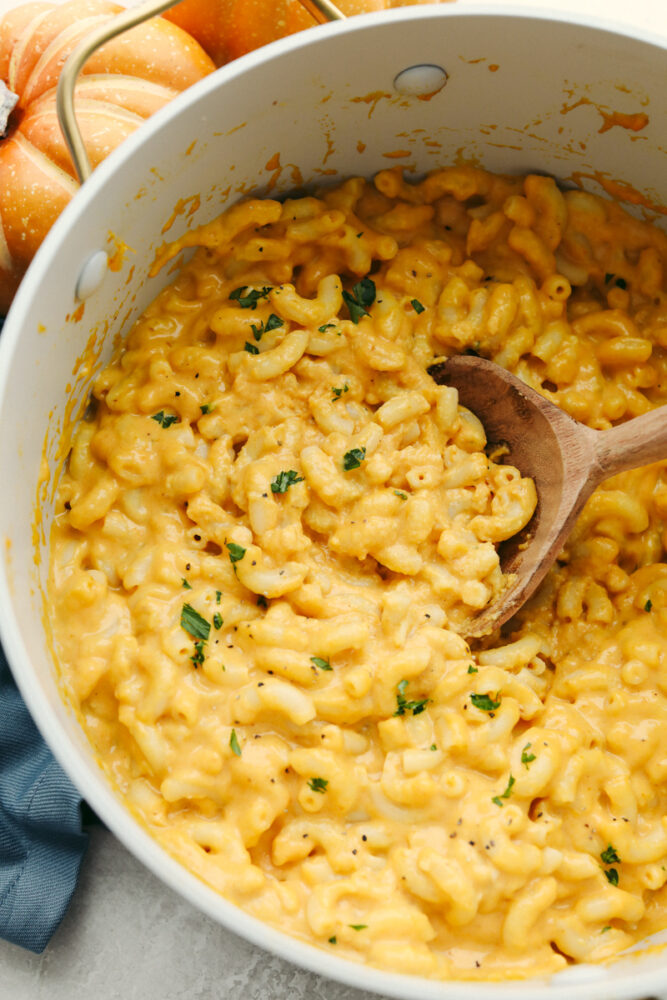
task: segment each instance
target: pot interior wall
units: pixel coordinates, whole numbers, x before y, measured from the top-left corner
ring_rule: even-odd
[[[379,20],[367,17],[292,38],[226,67],[178,99],[103,164],[56,225],[31,269],[12,308],[0,346],[0,397],[2,485],[0,489],[0,528],[6,541],[0,596],[4,603],[3,641],[30,709],[67,768],[113,826],[116,805],[75,722],[62,702],[42,621],[50,503],[63,433],[86,399],[93,371],[109,356],[112,345],[172,275],[147,276],[158,245],[217,215],[225,207],[250,192],[274,196],[401,164],[414,178],[441,165],[470,160],[496,172],[550,172],[564,184],[625,194],[633,211],[663,219],[665,123],[667,119],[667,90],[664,86],[665,51],[661,46],[606,30],[534,16],[461,12],[448,8],[405,8]],[[448,72],[447,86],[428,100],[397,94],[392,81],[403,69],[431,63]],[[100,247],[118,253],[101,289],[80,307],[73,294],[82,263]],[[39,479],[43,455],[48,459],[50,479]],[[590,975],[609,983],[607,970],[601,968]],[[43,521],[36,523],[36,504],[44,508]]]

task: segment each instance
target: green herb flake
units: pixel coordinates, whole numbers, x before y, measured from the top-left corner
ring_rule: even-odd
[[[616,286],[624,290],[627,288],[627,284],[626,280],[621,277],[617,277],[616,280]]]
[[[471,694],[470,697],[473,705],[482,711],[491,712],[497,709],[500,705],[500,700],[495,701],[487,694]]]
[[[399,490],[394,490],[394,495],[401,499],[401,500],[406,501],[408,500],[408,495],[405,493]]]
[[[608,865],[620,863],[621,859],[613,846],[610,843],[607,848],[600,855],[604,864]]]
[[[365,458],[366,452],[366,447],[354,448],[344,454],[343,459],[343,467],[344,471],[348,471],[359,468]]]
[[[417,314],[420,314],[425,311],[425,308],[421,302],[414,297],[411,301],[411,305]]]
[[[220,629],[224,623],[222,616],[218,613],[215,613],[212,620],[213,621],[213,625],[216,630],[220,630]]]
[[[313,792],[325,793],[328,785],[328,780],[320,777],[313,777],[308,781],[308,785]]]
[[[531,744],[529,741],[522,750],[521,758],[521,762],[528,770],[530,764],[536,759],[536,755],[532,753],[527,752],[531,746]]]
[[[304,481],[304,477],[298,475],[294,469],[287,471],[282,471],[271,480],[271,491],[275,494],[285,494],[291,485]]]
[[[220,590],[216,590],[215,594],[216,598],[216,603],[218,606],[221,602],[222,593]]]
[[[151,418],[160,424],[163,428],[167,428],[176,423],[180,422],[180,418],[176,415],[165,414],[162,410],[152,416]]]
[[[210,623],[205,620],[190,604],[184,604],[182,608],[180,623],[182,628],[192,636],[195,640],[208,640],[210,633]]]
[[[194,643],[195,652],[190,658],[196,670],[204,661],[204,641],[199,640]]]
[[[340,387],[332,387],[332,402],[335,402],[336,400],[341,398],[343,394],[348,392],[349,388],[348,384],[344,384],[344,386]]]
[[[351,293],[344,290],[342,294],[343,299],[348,308],[351,320],[357,325],[363,317],[370,315],[367,308],[375,301],[376,293],[376,286],[372,279],[365,277],[361,281],[354,285]]]
[[[397,686],[397,710],[392,714],[396,717],[405,715],[408,712],[412,712],[413,716],[421,714],[425,709],[430,699],[425,699],[408,701],[405,697],[405,693],[408,684],[408,680],[401,680]]]
[[[432,744],[430,747],[430,750],[433,751],[437,751],[437,746],[436,744]]]
[[[326,671],[332,671],[333,669],[331,666],[329,661],[320,657],[313,656],[309,658],[314,665],[314,666],[321,670]]]
[[[337,944],[337,938],[334,934],[334,936],[332,936],[328,939],[328,943],[332,944],[333,945]]]
[[[226,542],[225,544],[228,550],[230,560],[233,565],[244,557],[246,549],[233,542]]]
[[[260,322],[259,326],[251,323],[251,327],[255,341],[259,342],[264,334],[278,328],[283,326],[284,322],[280,317],[273,313],[271,313],[266,323]]]
[[[284,325],[283,319],[273,313],[271,313],[265,325],[265,333],[281,327]]]
[[[241,308],[255,310],[259,300],[266,298],[271,290],[271,286],[265,286],[260,289],[253,289],[248,286],[241,286],[230,293],[229,300],[238,302]]]
[[[470,664],[467,669],[467,673],[469,674],[473,674],[478,672],[478,668],[476,667],[472,664]]]
[[[619,886],[619,875],[617,869],[613,868],[604,871],[605,876],[610,884],[614,886]]]
[[[327,329],[334,328],[335,326],[336,325],[332,322],[325,324],[318,327],[318,332],[326,332]]]
[[[616,276],[612,273],[606,273],[605,276],[605,284],[608,284],[612,282],[615,277]]]
[[[258,595],[256,603],[258,607],[265,608],[265,610],[268,606],[267,598],[263,595]]]
[[[244,345],[244,350],[252,355],[259,355],[259,349],[253,344],[247,341],[246,341]]]
[[[356,931],[360,931],[367,928],[368,926],[369,925],[361,924],[349,924],[348,926],[352,929]]]
[[[649,598],[645,603],[644,607],[644,611],[648,613],[652,610],[652,602]]]
[[[503,806],[502,799],[509,799],[513,787],[516,779],[510,774],[506,789],[499,795],[492,798],[493,803],[502,808]]]
[[[185,589],[190,590],[193,588],[192,587],[189,583],[186,578],[182,578],[182,588]]]
[[[611,930],[611,925],[606,925],[601,929],[600,933],[605,933]]]
[[[230,736],[229,745],[232,751],[237,757],[241,757],[242,752],[235,729],[233,728]]]
[[[210,404],[207,403],[202,405],[201,404],[200,408],[202,415],[205,415],[211,412],[214,408],[214,406]]]

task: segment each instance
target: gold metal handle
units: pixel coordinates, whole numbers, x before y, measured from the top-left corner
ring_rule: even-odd
[[[76,118],[74,104],[74,90],[79,75],[85,63],[98,48],[115,37],[176,5],[179,0],[144,0],[146,1],[116,16],[86,37],[69,56],[62,70],[57,89],[57,110],[59,123],[72,158],[79,180],[83,184],[93,171]],[[320,23],[345,19],[345,15],[329,0],[300,0],[303,7]]]

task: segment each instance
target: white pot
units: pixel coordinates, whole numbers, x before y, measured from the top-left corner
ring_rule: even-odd
[[[581,175],[587,188],[599,192],[595,177],[623,180],[655,202],[667,196],[664,149],[667,138],[666,44],[585,18],[494,8],[410,7],[321,27],[282,41],[234,62],[186,92],[153,118],[96,170],[50,233],[23,282],[0,339],[0,534],[3,540],[0,574],[0,635],[21,691],[48,744],[83,794],[119,839],[165,882],[230,930],[300,965],[346,983],[397,998],[569,998],[609,1000],[667,994],[667,960],[658,949],[603,965],[571,967],[548,981],[483,985],[426,981],[355,965],[283,935],[235,908],[170,858],[131,817],[106,781],[71,710],[63,702],[45,630],[43,601],[53,480],[38,486],[43,453],[54,476],[58,441],[69,416],[67,385],[79,401],[86,397],[91,375],[79,362],[91,337],[106,361],[115,332],[125,331],[171,276],[146,277],[165,224],[179,201],[199,194],[201,203],[188,222],[204,223],[249,190],[279,194],[303,183],[330,181],[404,162],[419,173],[465,156],[496,172],[548,171],[567,184]],[[101,288],[89,297],[79,319],[74,291],[83,265],[97,250],[114,248],[116,238],[128,246],[120,270],[108,270]],[[402,70],[420,64],[440,66],[449,74],[446,86],[429,101],[396,94],[393,81]],[[617,126],[602,132],[602,111],[647,112],[650,122],[639,134]],[[187,216],[181,213],[167,235],[173,239],[185,229]],[[36,510],[41,505],[45,519],[37,529]]]

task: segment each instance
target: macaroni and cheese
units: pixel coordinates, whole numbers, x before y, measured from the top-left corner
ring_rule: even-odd
[[[73,701],[110,780],[160,843],[201,879],[257,917],[346,958],[433,978],[496,979],[551,974],[571,962],[605,960],[667,923],[667,462],[615,477],[593,494],[560,558],[534,599],[507,627],[471,648],[463,638],[466,621],[496,596],[504,584],[496,546],[528,523],[537,502],[532,482],[485,447],[484,427],[426,372],[433,360],[470,349],[506,366],[573,416],[595,428],[606,428],[667,400],[667,236],[612,203],[541,176],[505,177],[457,166],[408,184],[398,168],[294,200],[247,200],[158,253],[157,268],[189,246],[196,252],[141,318],[95,385],[91,404],[74,437],[52,535],[50,603],[59,658]]]

